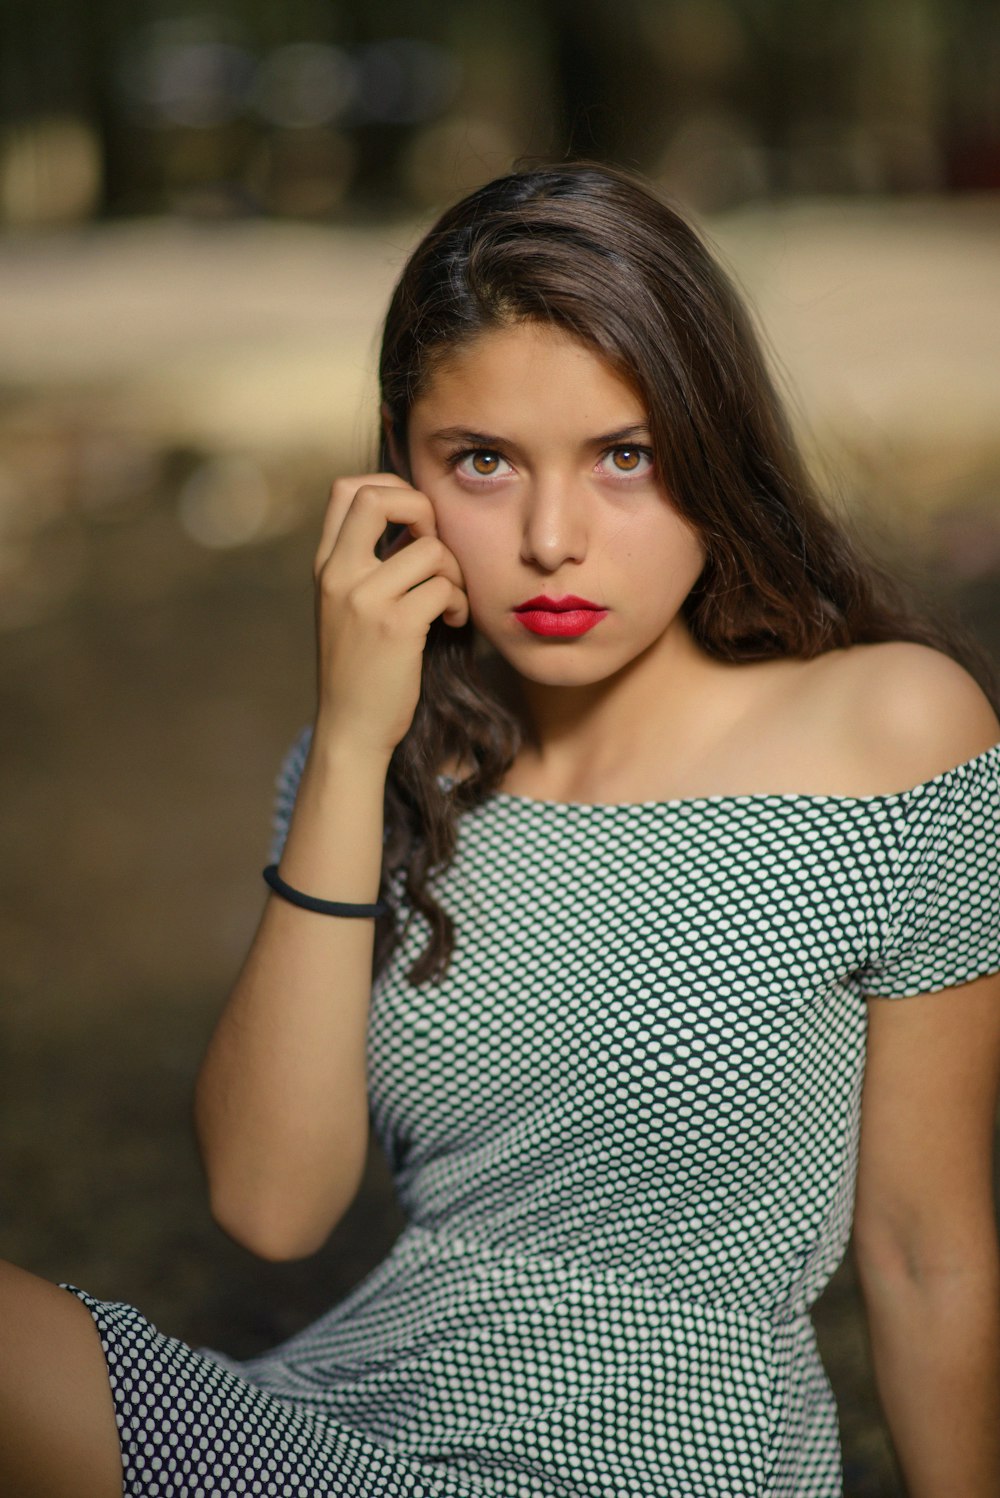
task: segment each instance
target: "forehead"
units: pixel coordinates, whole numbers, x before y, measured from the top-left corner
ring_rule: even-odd
[[[613,409],[624,420],[641,418],[646,412],[639,390],[592,347],[568,331],[547,323],[532,321],[488,330],[435,361],[428,379],[410,413],[414,424],[440,417],[445,409],[468,420],[473,407],[496,423],[505,411],[528,413],[541,405],[549,412],[580,419]]]

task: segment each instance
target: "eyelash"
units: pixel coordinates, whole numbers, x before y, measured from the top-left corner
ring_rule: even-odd
[[[498,450],[478,447],[467,447],[452,452],[445,459],[448,470],[454,470],[461,461],[467,457],[475,455],[486,454],[503,458],[502,454]],[[639,444],[619,443],[604,450],[600,455],[602,459],[613,453],[621,451],[638,452],[647,458],[652,466],[653,454],[650,448]],[[504,475],[476,476],[464,474],[459,476],[478,487],[488,487]],[[636,475],[625,473],[619,475],[621,482],[628,483],[651,477],[651,469]]]

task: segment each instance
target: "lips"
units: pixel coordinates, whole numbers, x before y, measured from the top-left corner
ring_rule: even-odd
[[[567,595],[561,599],[552,599],[544,595],[533,598],[515,607],[514,611],[519,613],[527,610],[560,613],[576,610],[603,610],[603,606],[575,595]]]
[[[589,631],[607,616],[608,609],[587,600],[581,599],[575,595],[568,595],[557,600],[542,596],[529,600],[519,606],[513,611],[520,621],[532,634],[551,637],[576,637]]]

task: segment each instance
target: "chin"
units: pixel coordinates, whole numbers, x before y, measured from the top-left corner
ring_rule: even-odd
[[[533,661],[527,661],[522,664],[508,662],[510,669],[523,679],[555,687],[590,686],[606,680],[627,665],[628,661],[609,664],[606,659],[570,659],[570,650],[561,644],[556,644],[547,650],[545,655]]]

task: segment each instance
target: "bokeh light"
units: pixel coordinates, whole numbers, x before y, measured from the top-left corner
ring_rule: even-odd
[[[91,219],[101,197],[102,165],[99,142],[93,127],[84,119],[69,117],[42,117],[9,127],[0,138],[0,220],[10,227],[35,226],[57,227]]]
[[[245,544],[258,536],[265,527],[270,507],[270,491],[262,470],[254,461],[244,455],[220,455],[201,464],[182,485],[177,498],[178,517],[183,530],[200,545],[210,548],[228,548]]]

